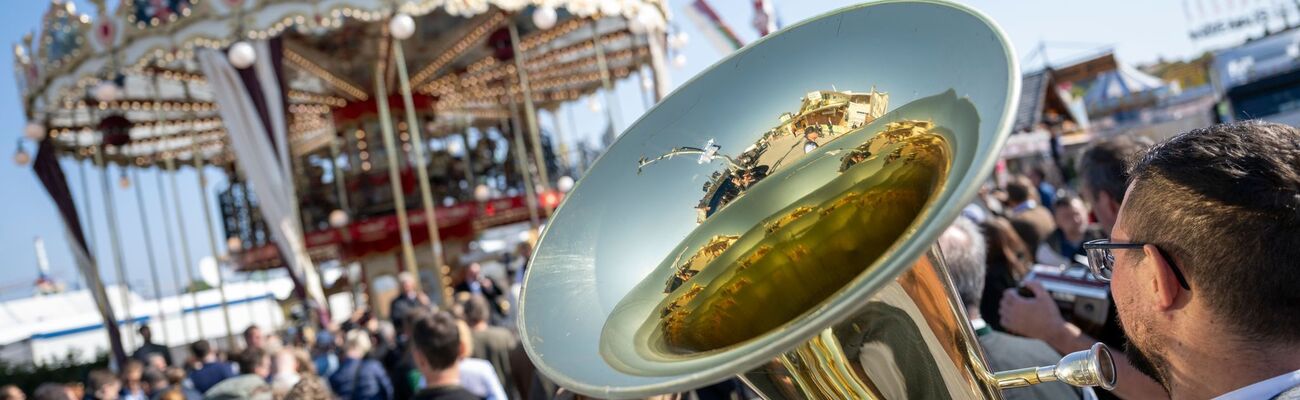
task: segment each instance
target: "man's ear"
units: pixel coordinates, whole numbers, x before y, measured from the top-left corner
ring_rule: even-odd
[[[1179,298],[1183,290],[1172,267],[1173,260],[1167,259],[1164,255],[1155,245],[1148,244],[1143,246],[1145,256],[1143,262],[1149,264],[1151,268],[1151,289],[1160,312],[1180,307]]]

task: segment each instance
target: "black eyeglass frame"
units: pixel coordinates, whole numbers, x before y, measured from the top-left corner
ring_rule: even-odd
[[[1083,243],[1082,247],[1088,255],[1089,261],[1089,268],[1094,277],[1104,282],[1109,282],[1110,278],[1102,273],[1100,264],[1092,261],[1094,258],[1091,253],[1096,252],[1102,252],[1098,255],[1109,258],[1112,268],[1114,264],[1114,258],[1112,250],[1118,249],[1125,250],[1141,249],[1148,243],[1114,243],[1107,239],[1097,239]],[[1190,286],[1184,275],[1173,258],[1166,252],[1158,246],[1156,246],[1157,250],[1166,259],[1181,287],[1190,292]]]

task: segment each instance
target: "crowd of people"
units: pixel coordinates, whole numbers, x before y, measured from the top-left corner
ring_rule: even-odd
[[[482,274],[478,264],[471,264],[455,294],[455,303],[446,308],[433,304],[410,273],[399,273],[400,292],[390,305],[388,319],[377,318],[373,311],[363,307],[330,328],[313,333],[306,331],[295,334],[265,332],[257,326],[248,327],[242,334],[242,348],[221,350],[205,339],[189,344],[187,358],[176,363],[167,347],[154,343],[149,326],[142,326],[138,332],[143,343],[115,374],[107,369],[90,370],[83,383],[45,383],[29,396],[34,400],[146,400],[307,399],[317,400],[548,399],[559,389],[535,373],[507,319],[509,286]],[[0,399],[27,400],[21,389],[11,385],[0,388]]]
[[[1013,176],[1000,187],[985,191],[938,240],[948,270],[993,371],[1054,364],[1064,354],[1087,349],[1099,340],[1110,348],[1118,377],[1114,391],[1077,389],[1056,382],[1003,391],[1006,398],[1126,398],[1300,399],[1300,294],[1300,268],[1294,267],[1300,247],[1300,129],[1278,124],[1245,121],[1193,130],[1157,144],[1125,136],[1093,143],[1077,160],[1077,192],[1050,182],[1040,168],[1025,176]],[[1071,265],[1084,265],[1098,281],[1109,284],[1106,301],[1110,306],[1104,324],[1089,330],[1062,316],[1061,307],[1040,281],[1027,273],[1032,265]]]

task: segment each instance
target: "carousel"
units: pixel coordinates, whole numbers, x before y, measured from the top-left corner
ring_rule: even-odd
[[[411,270],[435,302],[451,303],[460,259],[481,231],[506,224],[528,224],[534,236],[583,168],[558,125],[542,126],[539,113],[557,113],[561,105],[603,92],[610,102],[615,81],[638,78],[644,95],[657,100],[668,92],[666,62],[686,38],[672,34],[664,0],[124,0],[112,11],[100,0],[91,0],[94,10],[79,10],[70,2],[54,0],[38,31],[14,46],[15,68],[34,158],[20,145],[15,161],[31,164],[49,191],[82,254],[76,258],[105,321],[116,321],[111,303],[131,314],[129,298],[109,300],[99,279],[101,268],[124,281],[123,252],[147,251],[156,294],[160,269],[170,267],[173,277],[194,276],[188,240],[204,241],[211,254],[244,274],[283,268],[295,287],[288,301],[309,306],[316,324],[327,319],[330,293],[364,293],[374,277]],[[141,172],[156,172],[160,210],[140,208],[142,222],[116,220],[112,191],[132,189],[143,200]],[[110,233],[102,261],[87,249],[94,236],[90,208],[103,209]],[[183,204],[175,183],[180,169],[192,169],[202,191],[200,204]],[[224,326],[208,327],[206,337],[229,337],[243,327],[232,325],[225,284],[218,282]],[[143,225],[146,249],[125,248],[115,233],[129,222]],[[360,271],[323,284],[320,265],[358,265]],[[180,259],[155,260],[150,245],[181,249]],[[126,354],[114,323],[106,323],[115,356]],[[185,223],[203,224],[207,238],[185,238]],[[149,233],[150,220],[162,219],[167,231]],[[181,210],[202,211],[202,221],[191,222]],[[60,168],[78,169],[79,181],[67,179]],[[91,205],[88,195],[94,186],[104,203]],[[224,187],[211,184],[211,174],[224,174]],[[615,107],[606,107],[612,130]]]

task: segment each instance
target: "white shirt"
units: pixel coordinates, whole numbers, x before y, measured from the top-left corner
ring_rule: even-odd
[[[1216,400],[1257,399],[1268,399],[1276,396],[1284,391],[1300,385],[1300,370],[1296,370],[1262,381],[1241,388],[1217,397]]]

